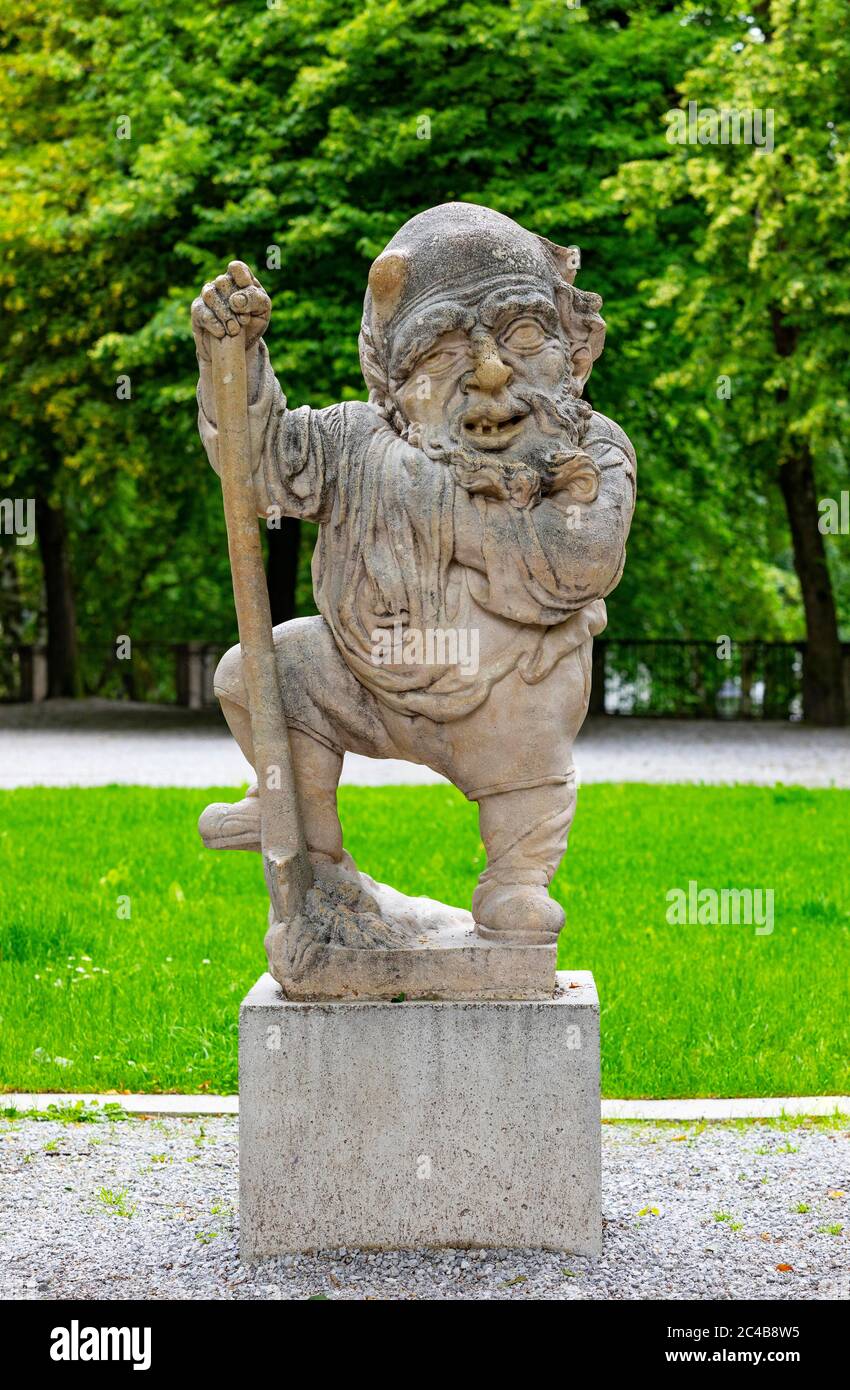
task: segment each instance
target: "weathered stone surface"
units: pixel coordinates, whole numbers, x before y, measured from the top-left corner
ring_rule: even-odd
[[[558,974],[558,992],[547,1002],[298,1003],[285,1000],[271,975],[263,976],[243,1003],[240,1021],[240,1221],[243,1258],[252,1261],[283,1253],[338,1247],[540,1247],[593,1255],[600,1250],[599,1003],[590,973]]]
[[[553,947],[565,916],[548,888],[566,847],[576,801],[571,749],[589,701],[592,638],[606,626],[605,597],[619,582],[634,502],[636,457],[624,431],[582,401],[582,390],[605,339],[600,297],[574,286],[580,256],[477,204],[449,203],[417,215],[401,228],[371,268],[361,324],[360,355],[370,400],[289,411],[263,340],[272,304],[251,270],[239,261],[203,289],[192,315],[200,365],[199,428],[212,464],[222,471],[241,640],[217,669],[216,687],[228,725],[258,775],[259,795],[206,810],[199,827],[210,847],[261,850],[277,925],[268,936],[270,969],[288,988],[311,972],[335,993],[348,976],[353,996],[385,991],[393,952],[412,993],[488,988],[499,972],[515,969],[517,995],[526,993],[533,958],[523,948]],[[447,776],[477,807],[487,862],[470,903],[476,936],[510,953],[498,968],[486,952],[460,947],[450,931],[419,944],[389,910],[373,913],[368,882],[346,866],[335,794],[345,751],[422,763]],[[284,513],[319,523],[313,585],[320,615],[271,628],[252,510],[272,524]]]
[[[342,916],[350,939],[317,941],[316,916],[308,924],[271,922],[265,942],[270,972],[282,986],[287,998],[296,1000],[379,999],[550,999],[555,989],[557,946],[530,942],[505,943],[484,940],[477,934],[471,913],[425,897],[411,898],[361,873],[359,880],[375,908],[367,922],[377,923],[375,940],[365,940],[351,929],[364,919]],[[383,923],[390,929],[395,940],[376,939]]]

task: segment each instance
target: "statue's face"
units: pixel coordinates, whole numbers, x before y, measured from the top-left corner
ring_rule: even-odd
[[[551,421],[572,371],[554,303],[542,295],[523,302],[505,302],[495,311],[481,313],[481,306],[465,315],[467,323],[437,336],[416,359],[404,382],[396,391],[396,401],[411,427],[411,436],[427,446],[464,447],[482,453],[503,455],[506,464],[518,459],[532,462],[536,454],[552,445]]]

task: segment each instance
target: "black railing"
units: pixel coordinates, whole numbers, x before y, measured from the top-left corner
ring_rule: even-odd
[[[648,717],[801,720],[803,643],[752,642],[732,643],[670,639],[601,639],[594,643],[591,713]],[[213,674],[226,643],[133,642],[128,650],[120,643],[83,645],[79,651],[83,695],[105,698],[180,704],[196,709],[214,705]],[[0,665],[0,701],[39,701],[47,692],[46,655],[41,647],[16,647]],[[846,681],[850,693],[850,644],[844,644]]]
[[[698,641],[671,639],[645,640],[600,639],[595,644],[591,712],[630,716],[794,720],[802,719],[802,677],[805,643]],[[850,646],[845,648],[845,663],[850,667]]]
[[[228,643],[132,641],[128,645],[120,640],[110,644],[84,644],[78,649],[82,695],[89,697],[184,705],[191,708],[201,708],[215,704],[213,678],[216,666]],[[17,647],[0,669],[0,701],[40,701],[47,691],[47,661],[44,647]]]

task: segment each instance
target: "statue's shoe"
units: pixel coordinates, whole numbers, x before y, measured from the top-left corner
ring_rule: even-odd
[[[485,939],[502,942],[546,945],[555,943],[565,920],[563,908],[551,898],[545,887],[534,885],[508,885],[492,882],[477,886],[473,896],[472,910],[477,935]]]
[[[213,803],[204,810],[199,818],[198,829],[204,844],[210,849],[231,849],[260,852],[261,846],[261,825],[258,789],[254,783],[244,798],[234,803]]]

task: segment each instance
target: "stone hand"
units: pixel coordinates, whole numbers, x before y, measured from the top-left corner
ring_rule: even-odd
[[[250,349],[266,331],[271,313],[271,301],[257,279],[245,263],[236,260],[229,263],[227,272],[204,285],[201,295],[192,303],[191,320],[198,354],[204,362],[210,360],[209,337],[236,336],[241,325],[245,331],[246,350]]]

